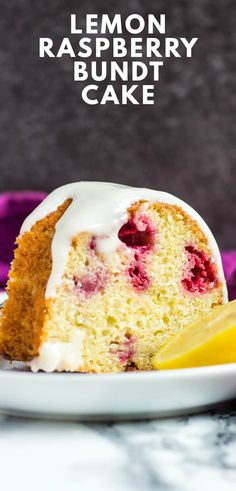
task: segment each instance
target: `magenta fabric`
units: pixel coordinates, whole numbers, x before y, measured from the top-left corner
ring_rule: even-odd
[[[10,264],[12,259],[15,239],[19,232],[22,223],[26,216],[43,200],[46,195],[44,192],[22,191],[24,192],[10,192],[0,195],[0,289],[5,287]],[[223,264],[229,291],[229,299],[236,299],[236,251],[232,250],[233,251],[223,251],[222,256]]]
[[[19,232],[22,223],[26,217],[45,197],[46,193],[42,192],[25,191],[21,192],[11,192],[0,194],[0,289],[5,287],[10,264],[12,259],[15,239]]]
[[[228,290],[229,296],[229,300],[233,300],[236,299],[236,253],[235,249],[230,251],[222,251],[221,256],[222,254],[222,259]]]

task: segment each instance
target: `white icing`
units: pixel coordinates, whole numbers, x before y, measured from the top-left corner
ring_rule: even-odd
[[[33,372],[38,372],[36,371],[42,370],[46,372],[63,371],[76,371],[80,368],[83,363],[82,351],[83,349],[83,344],[85,333],[79,329],[75,329],[71,334],[70,338],[68,342],[53,342],[47,341],[42,344],[39,351],[39,355],[27,364]]]
[[[139,200],[145,200],[173,204],[179,206],[198,223],[203,232],[206,236],[214,259],[218,268],[218,275],[223,285],[223,293],[224,301],[227,301],[227,292],[220,254],[215,240],[207,225],[197,212],[184,202],[174,196],[167,193],[143,188],[135,188],[111,183],[93,182],[78,182],[63,186],[55,190],[27,217],[22,226],[21,233],[29,231],[36,222],[58,208],[65,200],[71,198],[72,202],[63,215],[57,223],[52,243],[52,260],[53,264],[46,290],[46,298],[53,297],[57,286],[60,285],[66,265],[72,237],[81,232],[89,232],[96,236],[98,251],[105,254],[113,252],[119,245],[118,231],[127,220],[127,210],[131,205]]]

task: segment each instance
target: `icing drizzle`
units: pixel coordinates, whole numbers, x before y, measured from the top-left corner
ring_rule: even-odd
[[[52,242],[52,260],[53,264],[46,290],[46,298],[54,296],[56,287],[60,284],[66,265],[72,238],[80,232],[88,232],[96,236],[97,249],[100,253],[107,254],[112,253],[120,244],[118,233],[122,225],[127,222],[128,217],[127,210],[132,204],[140,200],[154,201],[178,205],[196,221],[206,236],[214,258],[218,267],[218,275],[223,284],[224,301],[228,300],[220,254],[215,240],[207,225],[194,209],[181,200],[167,193],[143,188],[137,188],[110,183],[96,182],[79,182],[65,185],[53,191],[25,220],[21,229],[21,234],[31,230],[32,226],[57,208],[68,199],[72,199],[71,203],[56,225],[55,232]]]

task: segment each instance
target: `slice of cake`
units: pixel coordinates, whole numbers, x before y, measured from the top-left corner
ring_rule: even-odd
[[[152,368],[151,361],[153,355],[176,331],[228,300],[220,256],[215,240],[205,223],[195,211],[182,201],[167,193],[106,183],[80,182],[64,186],[51,193],[25,221],[18,239],[7,288],[9,297],[4,306],[1,318],[0,335],[0,354],[7,359],[24,361],[35,371],[118,372],[133,369],[147,370]]]

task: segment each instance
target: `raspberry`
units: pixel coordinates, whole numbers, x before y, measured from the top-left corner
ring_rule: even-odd
[[[134,258],[126,270],[129,281],[135,289],[141,292],[146,290],[151,282],[144,268],[146,256],[154,246],[155,228],[147,216],[143,215],[136,215],[121,227],[118,234],[119,239],[134,251]]]
[[[125,364],[130,365],[130,363],[132,363],[134,355],[135,355],[135,337],[129,334],[126,334],[124,342],[116,349],[111,349],[111,353],[117,356],[119,360],[122,364]]]
[[[143,252],[148,251],[154,244],[154,238],[155,230],[150,221],[146,216],[140,216],[129,220],[119,229],[118,236],[121,242],[125,243],[127,247],[136,248],[143,250]]]
[[[76,294],[81,294],[86,297],[88,298],[95,294],[99,292],[104,288],[105,284],[105,280],[104,275],[100,272],[91,272],[93,273],[88,273],[88,274],[81,277],[74,276],[73,281],[74,281],[75,289]]]
[[[129,276],[129,279],[133,287],[139,291],[145,291],[148,287],[150,283],[149,277],[144,269],[142,262],[139,260],[137,260],[128,268],[127,272]]]
[[[182,281],[184,288],[188,291],[192,293],[198,292],[199,293],[204,293],[212,289],[216,286],[217,282],[216,271],[214,263],[211,258],[207,257],[207,255],[202,251],[197,250],[194,246],[190,245],[185,247],[188,257],[188,271],[186,277]]]

